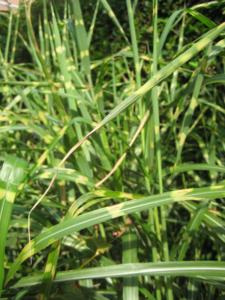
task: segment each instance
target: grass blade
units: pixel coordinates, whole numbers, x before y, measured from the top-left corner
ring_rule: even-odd
[[[0,192],[0,230],[1,234],[0,239],[0,292],[3,288],[4,276],[4,270],[5,250],[9,225],[11,218],[11,213],[13,208],[13,204],[16,196],[21,187],[22,182],[24,181],[26,176],[26,172],[28,164],[23,160],[13,156],[7,156],[4,161],[2,168],[0,172],[0,187],[1,185]]]
[[[203,76],[200,74],[198,74],[195,80],[195,83],[192,98],[191,98],[189,106],[185,114],[182,124],[179,134],[177,144],[177,150],[176,165],[180,161],[182,150],[186,139],[189,132],[189,130],[192,119],[193,114],[198,104],[198,102],[197,100],[200,93],[201,88],[203,81]]]
[[[109,16],[113,21],[126,41],[128,41],[128,40],[124,31],[124,30],[121,25],[118,19],[112,9],[107,0],[100,0],[103,6],[107,12]]]
[[[130,230],[123,236],[123,264],[131,263],[135,263],[138,261],[137,254],[137,237],[135,232]],[[123,300],[137,300],[139,299],[138,278],[133,277],[131,278],[124,278],[123,283]]]
[[[128,201],[115,205],[99,209],[82,215],[75,218],[72,218],[65,220],[42,233],[33,240],[28,243],[21,252],[9,271],[7,277],[7,282],[12,278],[20,266],[22,262],[50,245],[64,236],[91,226],[129,214],[133,212],[137,212],[156,207],[159,207],[163,205],[167,205],[186,200],[203,200],[216,199],[225,196],[225,186],[223,182],[221,185],[210,186],[205,188],[191,189],[185,189],[154,196],[145,197],[141,199]],[[102,194],[106,197],[107,191]]]
[[[191,277],[195,278],[200,277],[208,278],[209,280],[218,277],[218,279],[223,280],[225,273],[225,263],[216,261],[189,261],[187,262],[173,262],[147,263],[127,264],[108,266],[107,267],[93,268],[81,270],[68,271],[62,272],[58,272],[56,277],[55,282],[60,282],[71,281],[90,278],[91,279],[112,277],[136,276],[140,275],[157,276],[176,276]],[[14,286],[14,288],[33,286],[39,284],[40,284],[42,276],[40,275],[31,277],[23,278],[17,282]]]
[[[211,29],[215,27],[216,25],[216,23],[211,20],[210,19],[199,12],[195,10],[191,9],[186,9],[187,12],[192,16],[203,24],[207,26],[207,27]]]
[[[75,19],[76,36],[80,52],[81,63],[83,71],[88,75],[90,76],[90,64],[89,47],[88,38],[86,30],[84,26],[84,23],[81,9],[80,2],[79,0],[73,0],[72,3],[73,11]]]

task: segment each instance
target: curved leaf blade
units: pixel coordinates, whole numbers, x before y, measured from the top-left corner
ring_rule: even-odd
[[[25,246],[14,263],[9,271],[7,278],[7,282],[11,279],[19,268],[22,262],[50,245],[63,237],[72,233],[106,221],[126,215],[135,212],[139,212],[143,210],[170,204],[177,202],[189,200],[215,199],[225,196],[225,185],[223,182],[221,185],[217,185],[206,187],[207,188],[186,189],[174,191],[157,195],[144,197],[138,200],[126,201],[122,203],[98,209],[84,214],[75,218],[64,219],[62,222],[46,230]]]
[[[225,263],[216,261],[189,261],[184,262],[178,261],[180,262],[171,262],[167,263],[163,262],[155,263],[133,263],[116,265],[104,267],[89,268],[82,270],[75,270],[60,272],[58,272],[54,281],[55,282],[63,282],[79,280],[84,279],[113,278],[127,277],[144,275],[153,276],[172,276],[195,277],[202,277],[206,279],[213,280],[216,276],[218,280],[219,279],[225,276]],[[36,275],[38,276],[25,277],[19,280],[13,287],[14,288],[28,287],[40,284],[42,281],[42,275]]]
[[[26,161],[10,155],[5,158],[2,168],[0,172],[0,234],[1,232],[0,239],[0,290],[2,289],[4,278],[4,260],[7,237],[9,225],[11,218],[11,213],[13,208],[13,204],[16,196],[20,188],[20,184],[24,181],[26,174],[27,165]]]

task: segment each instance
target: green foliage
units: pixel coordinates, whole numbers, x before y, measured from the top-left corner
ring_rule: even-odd
[[[70,0],[61,2],[44,0],[26,3],[18,14],[0,14],[0,22],[3,26],[0,51],[0,90],[1,112],[0,141],[2,166],[0,173],[0,296],[4,299],[134,299],[224,299],[224,267],[225,223],[224,207],[225,187],[224,75],[225,23],[222,23],[225,1],[200,2],[196,5],[190,1],[184,7],[184,1],[123,1],[118,9],[118,1],[108,0],[88,1]]]

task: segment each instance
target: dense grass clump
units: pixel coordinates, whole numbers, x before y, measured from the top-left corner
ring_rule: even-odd
[[[85,1],[69,0],[61,3],[44,1],[25,1],[18,13],[1,14],[0,80],[1,120],[0,224],[0,299],[86,299],[107,300],[169,299],[224,299],[225,256],[225,219],[224,208],[225,186],[224,176],[225,172],[224,85],[225,80],[224,39],[225,25],[222,21],[224,13],[225,1],[204,2],[186,7],[180,0],[169,15],[164,3],[161,7],[157,1],[123,1],[120,16],[113,1],[101,0],[91,1],[86,6]],[[109,20],[113,33],[110,37],[109,27],[104,28],[105,19]]]

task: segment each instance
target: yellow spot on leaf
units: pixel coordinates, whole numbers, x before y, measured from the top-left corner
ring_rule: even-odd
[[[185,190],[175,191],[171,192],[170,194],[171,196],[174,201],[181,201],[183,197],[184,198],[186,199],[189,193],[193,191],[193,189],[183,189]]]
[[[61,54],[64,53],[65,49],[63,46],[60,46],[56,48],[56,52],[57,54]]]
[[[75,21],[75,25],[77,26],[81,25],[79,26],[84,26],[84,23],[82,19],[78,19],[76,20]]]
[[[83,50],[85,51],[81,51],[80,54],[81,59],[85,57],[88,57],[89,55],[89,51],[87,50]]]
[[[185,133],[181,132],[183,133],[180,133],[179,138],[179,142],[180,146],[184,146],[183,145],[185,141],[186,137]]]
[[[117,217],[121,216],[121,209],[123,208],[123,204],[122,203],[117,205],[116,205],[112,208],[106,208],[108,212],[111,216],[113,218],[117,218]],[[123,213],[122,215],[124,215]]]
[[[8,190],[6,194],[6,201],[10,203],[13,203],[15,198],[15,192],[13,192]]]
[[[70,82],[66,82],[65,85],[66,89],[70,89],[73,88],[73,84]]]

